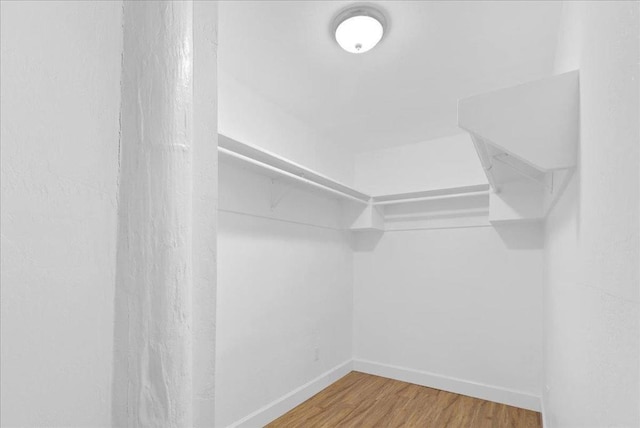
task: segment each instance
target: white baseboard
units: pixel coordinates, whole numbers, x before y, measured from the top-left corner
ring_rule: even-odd
[[[337,366],[289,393],[230,425],[228,428],[239,428],[243,427],[250,428],[262,427],[286,413],[352,371],[352,359]]]
[[[504,404],[525,409],[537,411],[541,411],[541,402],[540,397],[527,393],[469,381],[411,369],[368,361],[354,359],[353,364],[353,370],[384,377],[442,390]]]

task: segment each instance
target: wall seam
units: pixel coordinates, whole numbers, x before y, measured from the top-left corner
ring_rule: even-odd
[[[113,306],[114,316],[116,316],[116,292],[118,280],[118,251],[121,222],[120,224],[121,180],[122,148],[122,96],[124,63],[124,42],[125,20],[125,5],[124,0],[121,0],[120,16],[121,21],[120,34],[121,42],[120,49],[119,92],[118,115],[118,134],[116,188],[116,229],[115,233],[116,255],[114,259],[114,299]],[[111,397],[110,409],[111,425],[114,421],[115,386],[116,381],[115,377],[116,341],[116,329],[114,324],[112,350]],[[130,412],[129,405],[128,389],[127,387],[126,410],[127,416]],[[129,314],[127,311],[127,325],[130,323]]]

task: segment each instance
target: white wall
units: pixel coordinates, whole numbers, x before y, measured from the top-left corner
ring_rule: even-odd
[[[347,184],[353,184],[353,154],[348,147],[340,146],[323,136],[293,115],[263,97],[256,91],[239,82],[224,69],[225,60],[221,54],[219,61],[220,65],[218,77],[219,93],[219,103],[218,126],[221,134],[244,143],[255,145],[310,168]],[[224,43],[225,33],[224,6],[223,1],[221,11],[220,41]]]
[[[216,338],[216,426],[223,427],[248,417],[316,378],[351,359],[352,351],[351,327],[352,323],[353,272],[352,253],[347,235],[341,229],[342,207],[334,200],[312,195],[308,190],[270,185],[269,178],[224,162],[220,163],[219,187],[218,252],[219,259]],[[349,149],[336,144],[296,117],[294,112],[285,111],[225,71],[225,59],[222,50],[219,59],[219,133],[282,156],[347,184],[353,184],[353,154]],[[226,27],[224,2],[220,9],[220,43],[225,43]],[[272,191],[284,197],[274,210],[270,208]],[[262,415],[245,423],[256,424]]]
[[[373,195],[378,195],[422,191],[480,184],[486,184],[487,180],[480,164],[472,142],[467,133],[390,148],[358,153],[355,157],[355,186],[360,190]]]
[[[118,2],[1,2],[1,169],[2,173],[1,230],[1,422],[2,426],[110,426],[114,287],[116,236],[120,71],[122,40],[122,4]]]
[[[557,58],[557,72],[580,68],[581,137],[578,170],[546,223],[546,250],[547,282],[545,292],[544,408],[547,427],[600,427],[607,426],[634,427],[640,425],[640,349],[639,199],[640,195],[639,130],[639,7],[638,2],[567,2],[564,6]]]
[[[216,426],[223,427],[246,417],[339,365],[352,359],[352,340],[353,256],[346,234],[340,230],[341,208],[337,201],[313,195],[306,190],[291,188],[273,211],[270,207],[270,178],[222,161],[220,165],[220,177],[218,240],[219,267],[218,271],[216,389]]]
[[[542,227],[535,224],[511,225],[493,228],[488,220],[488,195],[387,206],[384,211],[387,231],[383,234],[362,234],[357,238],[354,262],[354,348],[355,368],[523,407],[538,408],[540,394],[542,330]],[[373,194],[402,193],[483,184],[487,181],[470,137],[465,133],[435,140],[356,154],[356,186]]]
[[[354,330],[354,359],[367,361],[382,374],[395,372],[393,368],[401,367],[408,380],[439,387],[525,407],[537,408],[540,391],[542,331],[541,313],[543,266],[541,225],[523,224],[496,228],[489,226],[424,230],[388,231],[372,244],[371,237],[361,239],[358,245],[361,250],[355,253]]]

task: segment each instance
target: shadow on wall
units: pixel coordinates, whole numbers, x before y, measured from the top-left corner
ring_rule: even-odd
[[[380,230],[373,230],[369,231],[362,231],[352,232],[351,247],[353,251],[358,252],[369,252],[374,250],[385,232]]]
[[[520,222],[516,223],[487,226],[485,227],[493,227],[507,247],[512,250],[532,250],[544,248],[544,225],[542,221],[524,223]],[[356,252],[367,252],[374,251],[377,245],[382,238],[385,232],[376,230],[360,231],[352,233],[351,247]]]
[[[533,221],[531,222],[522,222],[507,224],[494,225],[493,227],[507,247],[513,250],[531,250],[544,248],[544,225],[543,221]]]

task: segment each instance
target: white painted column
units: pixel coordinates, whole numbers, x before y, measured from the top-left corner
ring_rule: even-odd
[[[123,45],[121,95],[121,132],[119,198],[118,250],[116,280],[113,406],[112,426],[166,427],[192,427],[192,320],[191,299],[192,277],[191,242],[193,89],[192,19],[193,5],[191,1],[125,1],[123,11]]]

